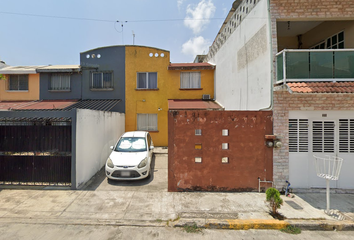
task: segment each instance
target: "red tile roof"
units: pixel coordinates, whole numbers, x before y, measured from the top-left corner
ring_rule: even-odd
[[[294,82],[290,83],[286,83],[294,93],[354,93],[354,82]]]
[[[196,100],[168,100],[169,108],[169,110],[192,110],[190,109],[197,110],[223,110],[223,108],[215,102],[214,101]]]
[[[168,66],[168,70],[211,70],[215,69],[215,65],[214,65],[207,63],[172,63]]]
[[[0,102],[0,110],[21,110],[21,109],[25,110],[30,109],[41,110],[58,109],[62,109],[71,105],[77,102],[77,100],[44,100],[40,101],[6,101]]]

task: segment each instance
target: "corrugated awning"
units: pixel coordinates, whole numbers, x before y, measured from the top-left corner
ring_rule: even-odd
[[[0,68],[0,74],[37,74],[36,69],[44,66],[7,66]]]
[[[117,105],[121,100],[119,99],[93,99],[91,100],[82,100],[77,103],[70,106],[64,109],[64,110],[79,109],[86,109],[102,111],[109,111]]]
[[[44,72],[42,73],[49,72],[80,72],[81,70],[81,69],[80,65],[51,65],[53,66],[48,66],[37,68],[37,72]]]

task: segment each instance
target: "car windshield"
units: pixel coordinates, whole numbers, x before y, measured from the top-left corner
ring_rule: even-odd
[[[122,152],[139,152],[146,151],[146,142],[145,138],[141,137],[122,137],[119,141],[115,149],[115,151]]]

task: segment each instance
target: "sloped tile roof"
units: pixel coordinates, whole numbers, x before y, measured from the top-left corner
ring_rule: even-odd
[[[354,93],[354,82],[294,82],[286,84],[290,88],[292,92],[297,93]]]

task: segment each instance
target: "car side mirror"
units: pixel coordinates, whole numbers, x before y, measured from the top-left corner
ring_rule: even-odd
[[[150,146],[150,150],[153,150],[154,148],[154,146]]]
[[[110,146],[110,149],[113,150],[114,146]]]

